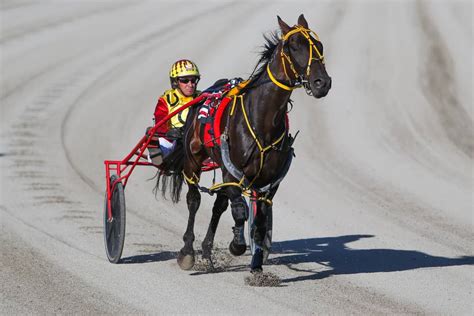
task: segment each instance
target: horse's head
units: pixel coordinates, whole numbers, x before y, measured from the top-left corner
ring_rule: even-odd
[[[281,58],[285,73],[290,78],[291,73],[288,74],[289,71],[293,72],[293,79],[303,85],[307,93],[317,98],[326,96],[331,87],[331,78],[328,74],[325,67],[323,51],[323,46],[316,33],[310,30],[307,22],[302,13],[298,19],[298,24],[292,27],[288,26],[278,15],[278,20],[282,34],[281,49]]]

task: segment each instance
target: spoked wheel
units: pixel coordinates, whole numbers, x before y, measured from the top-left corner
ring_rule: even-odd
[[[252,196],[249,200],[249,214],[247,224],[248,224],[249,242],[250,249],[252,256],[255,254],[256,248],[255,238],[254,240],[256,226],[254,222],[255,221],[255,217],[257,213],[257,200]],[[270,253],[272,242],[272,208],[267,209],[268,215],[267,213],[266,224],[267,230],[264,238],[263,245],[263,263],[266,262]]]
[[[126,211],[124,189],[122,182],[118,182],[113,189],[111,199],[112,218],[108,220],[107,201],[107,191],[105,195],[104,220],[104,239],[107,257],[111,263],[118,263],[120,260],[124,244],[125,234],[125,215]],[[110,186],[119,178],[115,175],[112,175],[110,179]]]

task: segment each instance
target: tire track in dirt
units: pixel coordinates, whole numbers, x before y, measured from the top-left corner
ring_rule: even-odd
[[[37,25],[27,28],[16,31],[11,31],[10,34],[5,34],[4,31],[0,39],[0,45],[4,45],[10,42],[15,40],[22,41],[28,36],[35,36],[44,32],[71,24],[105,14],[116,14],[116,11],[124,10],[130,8],[128,7],[139,5],[133,2],[129,2],[115,3],[115,2],[111,5],[90,11],[81,12],[80,14],[56,19],[58,20],[51,20],[45,21]]]
[[[81,314],[85,312],[97,314],[122,313],[133,314],[141,312],[121,303],[118,299],[87,284],[81,279],[52,262],[22,240],[20,236],[7,230],[4,225],[0,237],[2,253],[0,257],[0,263],[2,267],[0,271],[2,300],[0,302],[0,307],[3,312],[29,314],[61,314],[66,313]],[[25,224],[34,229],[31,225]]]
[[[2,0],[4,1],[0,2],[0,10],[6,11],[28,6],[32,6],[37,5],[40,3],[36,1],[26,1],[16,0],[12,1]]]
[[[17,39],[18,36],[21,37],[17,40],[27,40],[23,37],[41,35],[42,32],[46,32],[51,29],[52,31],[58,27],[63,27],[70,24],[81,22],[88,19],[103,15],[116,14],[120,10],[128,9],[133,5],[129,4],[120,7],[115,4],[112,9],[106,8],[92,12],[84,13],[76,18],[69,17],[53,23],[48,23],[47,25],[23,31],[21,35],[15,36],[6,37],[3,34],[0,40],[0,45],[8,45],[10,41]],[[42,76],[69,63],[78,56],[73,56],[66,59],[59,59],[55,64],[49,65],[43,69],[33,74],[30,74],[26,79],[12,87],[4,88],[3,86],[0,92],[0,100],[5,100],[16,92],[20,91],[31,82],[33,82]],[[5,38],[5,40],[1,39]]]
[[[41,234],[46,236],[57,242],[58,242],[70,248],[80,252],[87,255],[98,259],[102,259],[102,258],[94,254],[83,249],[77,247],[69,242],[54,235],[50,233],[45,230],[38,227],[21,218],[15,214],[7,208],[3,206],[0,206],[0,211],[12,218],[20,222],[24,225],[36,231]],[[56,204],[58,203],[53,203]]]
[[[469,115],[460,103],[457,95],[455,78],[452,72],[455,69],[453,65],[453,56],[449,56],[449,50],[435,24],[430,17],[426,6],[423,1],[417,0],[416,7],[422,31],[423,31],[426,50],[426,55],[424,67],[421,77],[422,79],[421,84],[424,94],[438,115],[439,120],[451,142],[462,152],[472,159],[474,158],[474,134],[473,123]]]

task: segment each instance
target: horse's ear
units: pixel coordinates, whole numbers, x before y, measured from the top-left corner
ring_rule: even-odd
[[[307,29],[308,29],[308,24],[303,14],[301,14],[298,19],[298,25],[300,25]]]
[[[286,24],[279,16],[277,16],[279,25],[282,32],[282,35],[284,35],[290,31],[291,27]]]

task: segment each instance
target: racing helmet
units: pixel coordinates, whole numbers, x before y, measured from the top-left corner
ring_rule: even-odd
[[[170,78],[176,78],[186,76],[195,76],[200,77],[200,74],[198,68],[195,63],[189,60],[183,59],[175,62],[171,67],[169,74]]]

